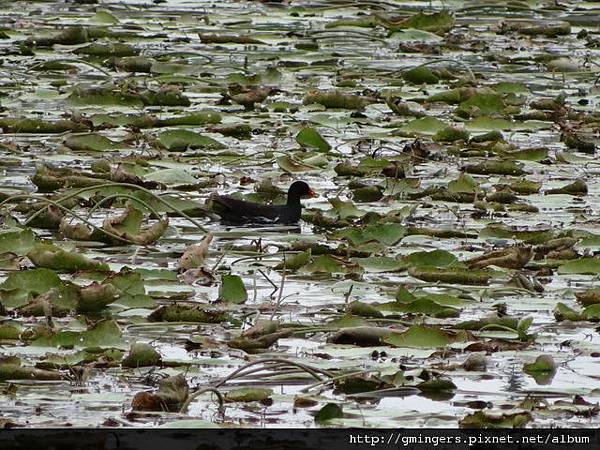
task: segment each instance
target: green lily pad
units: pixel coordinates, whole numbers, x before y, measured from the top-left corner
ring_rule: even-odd
[[[122,366],[125,367],[133,368],[158,365],[161,361],[161,355],[156,351],[152,345],[141,343],[133,343],[130,348],[128,354],[122,361]]]
[[[329,201],[338,217],[342,220],[348,218],[358,218],[363,216],[366,212],[357,208],[352,201],[343,201],[336,197],[337,198],[329,199]]]
[[[399,132],[400,131],[407,134],[413,134],[434,135],[440,131],[445,129],[448,125],[440,120],[435,118],[426,116],[422,118],[416,119],[399,128]]]
[[[144,179],[150,181],[154,181],[166,184],[192,184],[197,182],[197,179],[190,174],[186,171],[181,169],[164,169],[144,175]]]
[[[600,274],[600,259],[596,258],[580,258],[582,259],[572,260],[567,262],[559,266],[556,273],[563,275],[568,274]]]
[[[269,398],[273,395],[273,390],[265,388],[247,387],[242,388],[234,389],[226,393],[224,397],[225,401],[230,402],[246,402],[261,401],[265,400]]]
[[[368,272],[393,272],[401,270],[405,268],[404,264],[396,258],[381,256],[375,256],[377,257],[353,258],[352,261],[358,264]]]
[[[189,149],[221,149],[225,148],[225,145],[211,138],[189,130],[178,129],[176,130],[169,130],[160,134],[159,139],[162,145],[170,151],[180,152]]]
[[[396,223],[386,223],[388,224],[371,225],[361,228],[352,227],[350,228],[345,228],[333,234],[338,239],[344,238],[349,240],[354,245],[360,245],[372,241],[376,241],[389,246],[395,245],[399,241],[407,234],[407,229],[400,224]]]
[[[451,342],[450,338],[445,332],[438,328],[418,325],[413,325],[407,330],[401,333],[390,333],[383,338],[383,342],[396,347],[423,348],[440,348],[448,346]]]
[[[411,267],[449,267],[457,264],[457,258],[452,254],[444,250],[435,250],[428,252],[415,252],[405,256],[400,260],[405,268]]]
[[[110,267],[106,263],[89,259],[79,253],[72,251],[67,251],[52,244],[48,243],[38,242],[34,246],[32,250],[27,254],[28,258],[33,262],[36,267],[40,267],[69,272],[74,272],[80,270],[89,270],[108,271]]]
[[[64,141],[64,145],[75,151],[83,151],[100,152],[116,150],[123,145],[97,133],[86,133],[88,134],[69,135]]]
[[[448,183],[448,191],[452,193],[476,193],[480,191],[479,183],[470,175],[463,172],[459,176],[456,180],[453,180]]]
[[[76,347],[80,348],[91,347],[123,347],[124,341],[121,336],[121,331],[115,320],[106,320],[99,322],[87,331],[79,331],[61,330],[43,335],[32,342],[30,345],[46,347],[60,347],[71,348]]]
[[[237,275],[222,275],[221,279],[221,283],[219,291],[219,299],[223,301],[239,304],[244,303],[248,298],[248,294],[241,278]]]
[[[343,259],[335,258],[330,255],[319,255],[310,263],[300,268],[298,272],[305,273],[355,273],[363,271],[358,265],[341,260]]]
[[[36,295],[44,293],[52,288],[61,286],[62,282],[59,276],[52,270],[45,268],[36,268],[10,274],[4,282],[0,285],[0,289],[4,290],[19,289],[32,294]]]
[[[35,236],[31,229],[20,229],[14,228],[0,231],[0,253],[12,253],[18,256],[24,256],[34,247]]]
[[[327,152],[331,149],[331,145],[327,142],[315,128],[309,127],[305,127],[300,130],[296,137],[296,140],[301,146],[315,148],[323,152]]]
[[[323,425],[333,419],[343,418],[344,414],[342,408],[338,405],[334,403],[328,403],[317,412],[314,419],[317,424]]]

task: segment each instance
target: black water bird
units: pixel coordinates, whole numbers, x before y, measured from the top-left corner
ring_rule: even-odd
[[[310,188],[306,182],[300,181],[295,181],[289,188],[287,196],[287,203],[284,205],[266,205],[240,200],[224,195],[212,194],[207,202],[207,206],[214,212],[219,215],[224,222],[235,224],[293,224],[298,222],[301,216],[302,207],[301,198],[313,197],[317,196],[316,192]]]

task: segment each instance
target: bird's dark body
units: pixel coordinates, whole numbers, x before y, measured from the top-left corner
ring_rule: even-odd
[[[297,208],[289,208],[288,205],[281,205],[269,206],[235,199],[228,196],[213,196],[213,210],[221,217],[223,221],[235,224],[256,223],[271,224],[275,223],[288,224],[292,224],[299,221],[301,214],[301,207],[299,204]]]
[[[236,199],[228,196],[213,194],[209,200],[210,207],[215,213],[219,215],[224,222],[234,224],[295,224],[300,220],[301,216],[302,206],[300,202],[301,197],[306,196],[316,196],[306,183],[297,181],[292,184],[288,192],[288,199],[286,205],[265,205]]]

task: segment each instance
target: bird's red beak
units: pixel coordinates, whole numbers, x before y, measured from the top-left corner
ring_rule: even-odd
[[[316,193],[313,189],[309,188],[308,195],[311,198],[318,197],[317,191]]]

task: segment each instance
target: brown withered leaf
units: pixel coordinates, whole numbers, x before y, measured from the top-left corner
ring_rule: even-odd
[[[199,243],[188,246],[179,260],[177,266],[178,271],[184,271],[188,269],[193,269],[202,268],[206,257],[208,253],[208,248],[213,238],[212,234],[208,233]]]
[[[473,269],[480,269],[492,265],[513,269],[521,269],[527,264],[533,255],[533,251],[531,246],[527,246],[525,247],[512,247],[500,250],[490,252],[467,261],[468,266]]]

